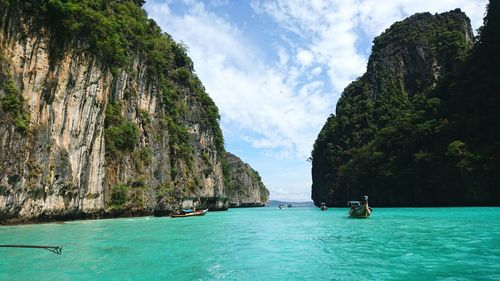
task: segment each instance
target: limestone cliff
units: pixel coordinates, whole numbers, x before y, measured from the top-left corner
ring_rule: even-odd
[[[230,207],[255,207],[264,206],[267,204],[269,196],[269,192],[263,183],[259,174],[246,163],[236,156],[228,152],[226,157],[230,178],[230,186],[227,193]]]
[[[312,155],[312,198],[317,206],[324,201],[330,206],[345,206],[347,200],[360,199],[363,194],[368,194],[375,204],[388,206],[431,205],[450,204],[449,196],[436,197],[439,186],[432,187],[437,181],[423,183],[429,172],[429,164],[436,159],[427,149],[434,143],[430,139],[430,135],[444,136],[448,120],[442,116],[430,116],[438,110],[442,100],[426,95],[433,90],[442,78],[456,70],[472,46],[473,37],[469,20],[465,14],[458,9],[446,13],[433,15],[429,13],[417,14],[394,24],[375,40],[365,74],[347,86],[337,104],[336,113],[330,116],[317,138]],[[415,162],[418,168],[412,167]]]
[[[80,7],[67,6],[39,8],[36,3],[17,1],[4,1],[0,6],[0,103],[0,222],[10,222],[126,215],[163,214],[180,207],[189,207],[193,204],[208,204],[217,209],[228,209],[222,166],[224,151],[216,108],[196,76],[184,49],[161,32],[154,22],[148,21],[143,11],[131,1],[101,1],[115,14],[124,12],[122,5],[138,14],[132,17],[153,32],[154,36],[147,34],[152,47],[142,49],[133,47],[127,50],[127,58],[119,63],[108,61],[102,50],[90,47],[94,43],[79,30],[69,37],[59,29],[64,22],[49,16],[60,10],[66,14],[81,12],[84,7],[96,12],[91,5]],[[85,25],[83,21],[73,28],[79,28]],[[162,65],[157,62],[161,59],[167,62]]]

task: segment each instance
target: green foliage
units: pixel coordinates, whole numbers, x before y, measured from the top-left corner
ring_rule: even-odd
[[[186,197],[190,197],[196,194],[197,189],[199,186],[199,179],[196,177],[192,178],[189,178],[189,179],[186,184],[186,188],[183,191],[183,196]]]
[[[189,162],[193,161],[192,160],[194,150],[192,146],[189,141],[189,133],[187,128],[183,125],[179,125],[178,123],[174,122],[172,118],[166,116],[165,122],[167,126],[170,138],[170,149],[171,154],[177,157],[184,159]]]
[[[261,182],[262,180],[260,174],[256,171],[252,169],[250,171],[250,175],[255,182]]]
[[[182,44],[173,44],[172,46],[172,50],[174,54],[174,61],[175,65],[179,68],[187,68],[186,70],[192,71],[193,69],[193,64],[191,60],[187,55],[186,48],[186,46]]]
[[[133,0],[134,3],[140,7],[141,7],[145,4],[145,0]]]
[[[116,127],[110,128],[108,132],[114,144],[114,147],[120,150],[133,150],[135,145],[137,142],[138,134],[138,130],[135,124],[129,121],[124,121],[120,126]]]
[[[177,82],[185,85],[189,85],[191,77],[191,73],[188,69],[184,67],[179,67],[181,68],[177,68],[174,72],[174,77],[177,81]]]
[[[144,178],[140,177],[136,178],[131,178],[127,183],[127,185],[133,188],[145,188],[146,185],[145,180]]]
[[[114,127],[114,126],[106,129],[105,134],[107,142],[107,146],[110,151],[120,150],[121,151],[132,151],[137,143],[138,135],[138,130],[135,124],[127,120],[123,122],[118,126]]]
[[[457,10],[437,15],[433,15],[429,13],[418,13],[403,21],[395,23],[378,37],[374,39],[374,45],[372,51],[374,53],[389,46],[398,47],[416,46],[423,47],[426,53],[438,51],[437,52],[444,56],[446,52],[453,57],[463,55],[468,49],[464,33],[464,21],[469,21],[461,11]]]
[[[232,185],[230,173],[230,168],[226,158],[226,153],[225,153],[223,158],[222,159],[222,169],[224,180],[224,185],[226,189],[226,190],[231,191],[232,187]]]
[[[114,185],[111,189],[111,197],[109,202],[109,206],[111,210],[120,211],[126,209],[133,211],[138,210],[143,210],[146,206],[146,199],[145,194],[146,190],[144,186],[144,180],[140,178],[135,178],[130,180],[128,184],[120,184]]]
[[[216,147],[220,152],[224,151],[222,134],[218,123],[219,117],[217,108],[213,102],[206,93],[203,86],[193,71],[193,63],[187,55],[186,47],[182,44],[174,42],[168,34],[164,34],[155,22],[147,17],[141,7],[144,1],[138,0],[36,0],[30,1],[10,0],[10,8],[13,13],[22,13],[30,17],[41,25],[48,27],[54,35],[51,41],[52,58],[51,63],[56,64],[68,43],[79,42],[83,44],[77,44],[81,50],[94,54],[103,65],[107,67],[114,73],[119,69],[130,67],[130,62],[139,55],[146,60],[147,70],[150,79],[157,85],[160,90],[164,107],[172,121],[179,127],[185,117],[189,102],[199,105],[202,111],[202,122],[212,130],[215,136]],[[195,101],[185,100],[186,90],[197,94],[193,97]],[[133,127],[124,125],[122,129],[133,135]],[[119,141],[122,148],[130,149],[130,143]],[[108,134],[122,133],[111,129]],[[186,153],[188,149],[182,148],[182,154]],[[175,138],[185,137],[181,135]]]
[[[180,112],[181,106],[179,103],[180,99],[180,95],[179,90],[174,88],[174,86],[170,83],[164,82],[166,83],[161,84],[162,98],[163,104],[166,109],[167,113],[169,114],[170,118],[174,118],[177,120],[183,112]]]
[[[24,101],[20,91],[17,88],[14,82],[10,79],[8,79],[4,86],[4,90],[5,96],[1,100],[2,109],[7,113],[8,117],[17,128],[19,130],[22,132],[26,132],[29,128],[29,113],[24,107]]]
[[[50,27],[61,37],[68,38],[77,38],[88,43],[87,49],[95,53],[100,61],[112,68],[122,67],[126,65],[133,53],[132,46],[145,49],[151,38],[147,31],[156,28],[146,18],[143,10],[134,1],[105,1],[87,0],[83,1],[69,0],[40,1],[38,8],[26,3],[16,3],[25,9],[40,15],[39,19],[49,23]]]
[[[381,36],[376,39],[367,73],[346,88],[337,106],[337,115],[330,117],[318,136],[312,153],[313,165],[313,199],[317,202],[326,201],[330,204],[343,205],[348,201],[368,193],[377,204],[389,206],[402,205],[496,204],[500,201],[500,192],[497,188],[500,184],[500,131],[497,124],[500,119],[500,102],[498,92],[500,85],[500,64],[491,62],[500,59],[498,48],[500,28],[484,27],[480,33],[496,32],[495,36],[489,35],[478,40],[478,44],[470,52],[463,31],[465,18],[455,11],[441,15],[420,14],[406,21],[395,24]],[[386,52],[405,60],[409,51],[416,46],[422,48],[426,57],[435,57],[448,70],[448,75],[439,80],[437,86],[433,87],[434,79],[425,78],[425,74],[432,73],[432,68],[421,68],[409,78],[398,74],[399,66],[381,56]],[[487,17],[499,19],[500,10],[499,4],[495,4],[494,17],[491,5]],[[411,81],[420,76],[418,84]]]
[[[139,158],[143,163],[147,165],[151,164],[152,157],[152,153],[150,148],[143,148],[139,150]]]
[[[148,112],[149,111],[141,111],[140,114],[142,121],[145,125],[150,125],[151,123],[151,118]]]
[[[142,174],[147,173],[147,169],[144,168],[148,168],[152,161],[152,152],[150,148],[148,147],[142,147],[138,149],[134,149],[134,150],[131,154],[132,161],[135,167],[135,171],[140,174]]]
[[[201,151],[201,157],[205,164],[209,164],[210,162],[208,154],[204,151]]]
[[[22,106],[23,104],[22,97],[19,91],[12,80],[8,80],[6,84],[4,90],[5,92],[5,96],[2,100],[2,106],[4,111],[10,112],[14,112],[16,113],[22,111]]]
[[[457,160],[456,167],[462,170],[464,170],[470,172],[474,169],[473,164],[474,158],[475,158],[473,154],[469,151],[467,146],[464,142],[458,140],[451,142],[448,146],[447,155]]]
[[[467,145],[464,142],[456,140],[456,141],[451,142],[448,146],[448,154],[452,156],[461,158],[464,157],[468,157],[470,153],[469,153],[467,149]]]
[[[118,102],[114,101],[110,100],[112,101],[109,101],[106,107],[105,112],[106,116],[105,117],[105,126],[106,128],[119,125],[123,122],[123,118],[121,114],[121,106]]]
[[[123,184],[117,184],[112,187],[111,192],[110,207],[113,209],[119,209],[123,207],[126,203],[128,199],[128,186]]]
[[[121,114],[121,107],[118,103],[110,101],[106,107],[105,128],[105,140],[106,150],[112,154],[128,151],[129,152],[133,151],[138,141],[139,133],[137,126],[130,121],[125,119]]]
[[[176,201],[176,198],[174,186],[171,184],[172,183],[168,181],[160,185],[159,184],[155,190],[155,196],[157,200],[165,199],[166,202],[172,202]]]
[[[200,85],[196,91],[198,100],[201,104],[201,106],[205,111],[206,115],[201,120],[203,124],[209,127],[214,135],[215,147],[219,154],[224,154],[224,142],[222,132],[220,128],[219,123],[220,116],[217,107],[213,101],[204,90],[200,90],[204,86],[201,86],[201,82],[196,78],[197,83],[196,84]]]

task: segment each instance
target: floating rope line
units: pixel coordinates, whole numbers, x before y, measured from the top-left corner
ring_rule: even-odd
[[[0,247],[11,248],[38,248],[47,250],[56,254],[61,255],[62,253],[62,247],[58,246],[46,246],[28,245],[0,245]]]

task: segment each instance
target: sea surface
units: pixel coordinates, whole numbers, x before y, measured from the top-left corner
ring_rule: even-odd
[[[67,222],[63,224],[50,224],[7,226],[0,227],[0,244],[60,245],[64,248],[61,256],[42,249],[18,249],[0,248],[0,280],[500,280],[500,208],[376,208],[370,219],[348,219],[346,208],[331,208],[325,213],[316,208],[291,208],[282,210],[275,208],[252,208],[248,209],[231,209],[226,212],[208,212],[206,216],[176,219],[149,217]]]

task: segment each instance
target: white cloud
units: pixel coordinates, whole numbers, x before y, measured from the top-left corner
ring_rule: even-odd
[[[312,53],[309,51],[302,49],[300,49],[297,53],[297,57],[296,55],[297,60],[301,65],[306,66],[310,65],[313,62],[314,58],[313,53]]]
[[[232,5],[223,0],[205,4],[196,1],[186,0],[187,10],[173,12],[170,8],[171,2],[148,0],[145,6],[150,16],[177,41],[183,41],[189,48],[188,52],[194,62],[196,71],[211,96],[219,108],[223,130],[235,130],[249,132],[242,139],[261,151],[265,157],[277,159],[304,159],[308,157],[314,141],[345,86],[364,72],[367,59],[365,45],[394,22],[414,13],[428,11],[432,13],[448,11],[460,7],[472,20],[473,28],[479,28],[487,0],[394,0],[390,1],[368,0],[333,0],[329,1],[313,0],[253,0],[251,6],[258,16],[274,22],[274,34],[279,34],[277,40],[265,46],[256,42],[233,22],[231,16],[214,14],[211,9],[220,5]],[[288,170],[287,175],[298,174],[301,178],[293,184],[288,184],[289,177],[280,175],[279,169],[272,175],[266,175],[264,179],[269,188],[277,194],[284,190],[284,182],[288,185],[286,192],[297,198],[310,193],[310,176],[309,165],[302,165],[296,169]],[[269,61],[268,49],[272,45],[276,61]],[[308,195],[300,200],[308,199]]]
[[[365,71],[367,57],[358,51],[360,31],[372,38],[378,35],[393,23],[415,13],[428,11],[432,13],[443,12],[460,7],[470,17],[474,29],[478,28],[482,23],[486,0],[418,0],[394,0],[390,1],[370,0],[327,0],[323,1],[297,0],[254,0],[251,5],[257,13],[268,15],[283,28],[303,38],[309,47],[307,58],[313,57],[321,64],[327,66],[327,72],[336,93],[336,99],[347,84]],[[306,59],[301,49],[296,57],[300,64],[306,65],[312,61]]]
[[[366,58],[356,52],[357,35],[355,30],[358,20],[357,2],[353,0],[329,1],[289,0],[277,1],[253,1],[252,6],[257,13],[269,15],[283,28],[303,38],[308,46],[301,46],[297,56],[298,63],[306,66],[314,60],[325,66],[331,83],[335,87],[330,91],[336,101],[345,86],[351,81],[364,72],[365,68]]]
[[[177,40],[182,40],[189,48],[189,54],[195,64],[195,69],[210,95],[219,107],[224,127],[236,126],[240,129],[255,132],[248,140],[255,148],[283,150],[294,157],[307,158],[310,152],[312,143],[317,135],[317,131],[333,106],[333,100],[321,91],[322,82],[315,82],[305,85],[300,85],[299,91],[294,88],[300,84],[299,77],[302,73],[299,68],[289,66],[289,55],[283,48],[278,54],[281,62],[270,65],[266,64],[261,57],[259,47],[254,45],[245,38],[241,31],[223,19],[208,11],[203,4],[195,3],[184,16],[173,15],[162,2],[147,2],[148,13],[154,19]],[[311,54],[304,50],[300,54],[303,64],[308,64],[312,62]]]
[[[315,68],[311,70],[311,74],[315,76],[319,75],[320,73],[321,75],[322,70],[321,66],[319,66],[315,67]]]
[[[465,12],[470,19],[474,29],[479,28],[482,24],[482,19],[484,15],[487,0],[442,0],[438,1],[430,0],[422,0],[418,1],[408,0],[381,1],[373,0],[366,0],[359,3],[359,8],[360,24],[363,30],[371,37],[377,36],[393,23],[415,13],[422,12],[440,13],[458,8]]]
[[[287,67],[285,66],[287,65],[289,60],[289,56],[287,52],[284,48],[279,48],[278,53],[280,65],[283,67]]]

